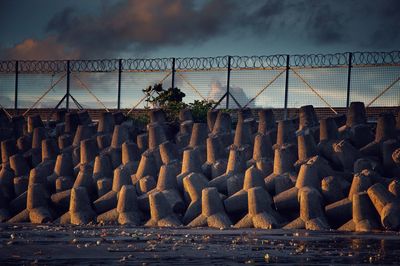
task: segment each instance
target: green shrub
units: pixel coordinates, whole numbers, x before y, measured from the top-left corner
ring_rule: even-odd
[[[183,99],[186,95],[180,89],[176,88],[163,89],[162,84],[155,84],[154,86],[150,86],[142,91],[147,95],[146,102],[152,105],[153,108],[161,108],[165,111],[168,121],[177,121],[179,117],[179,111],[185,108],[189,108],[191,111],[195,122],[206,122],[207,118],[207,113],[212,107],[214,103],[213,101],[203,100],[195,100],[193,103],[187,104],[183,102]]]
[[[195,122],[206,122],[207,120],[207,112],[213,107],[214,103],[213,101],[203,100],[195,100],[194,102],[189,104],[189,109],[191,110],[194,121]]]

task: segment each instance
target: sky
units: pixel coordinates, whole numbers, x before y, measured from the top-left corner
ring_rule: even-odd
[[[400,46],[400,0],[218,0],[92,0],[88,1],[74,0],[65,1],[45,0],[0,0],[0,59],[74,59],[178,57],[232,55],[308,54],[313,53],[331,53],[353,51],[386,51],[397,50]]]

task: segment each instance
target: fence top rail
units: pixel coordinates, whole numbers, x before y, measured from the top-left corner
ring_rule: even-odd
[[[349,55],[351,54],[352,66],[398,66],[400,63],[400,51],[392,51],[390,52],[361,52],[345,53],[323,54],[295,54],[289,56],[289,66],[300,68],[337,67],[347,66],[349,63]],[[227,56],[205,57],[187,57],[175,59],[175,70],[179,71],[192,70],[204,70],[227,69],[229,57],[231,60],[231,69],[245,70],[260,69],[273,69],[286,67],[286,61],[287,55],[283,54],[263,56]],[[88,60],[70,60],[70,72],[113,72],[121,70],[127,72],[148,72],[160,71],[164,72],[173,68],[173,58],[152,58],[148,59],[110,59]],[[67,71],[67,64],[68,60],[18,60],[18,72],[23,73],[59,73]],[[16,70],[16,60],[0,60],[0,73],[14,73]]]

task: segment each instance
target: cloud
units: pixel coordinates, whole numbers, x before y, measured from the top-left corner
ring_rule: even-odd
[[[396,0],[367,1],[365,0],[337,0],[327,1],[305,0],[267,0],[260,6],[245,14],[241,21],[241,25],[254,34],[262,38],[266,36],[270,39],[279,38],[283,36],[288,36],[290,40],[295,40],[322,45],[341,44],[348,47],[363,47],[384,49],[388,47],[397,47],[400,41],[400,13],[396,11],[400,9],[400,1]],[[243,8],[250,5],[252,2],[248,0],[243,0]]]
[[[107,7],[99,15],[79,14],[72,8],[67,8],[56,14],[48,23],[46,28],[47,32],[56,35],[58,41],[78,50],[86,57],[110,56],[131,49],[141,52],[145,52],[170,45],[181,45],[189,43],[193,44],[205,41],[220,33],[226,24],[226,18],[223,14],[230,11],[234,5],[225,0],[209,0],[199,7],[194,5],[194,1],[172,0],[161,0],[145,1],[134,0],[130,1],[123,1]]]
[[[227,87],[228,86],[224,86],[218,81],[212,82],[211,89],[207,95],[207,99],[217,102],[219,101],[222,96],[226,93]],[[243,88],[232,86],[230,86],[230,92],[240,104],[243,108],[250,100],[244,91]],[[229,102],[229,108],[240,108],[233,99],[234,98],[230,97]],[[225,108],[226,106],[226,98],[225,98],[220,102],[219,107]],[[252,108],[256,107],[254,101],[247,106],[247,107]]]
[[[31,34],[24,40],[0,52],[0,56],[7,58],[31,59],[44,58],[109,58],[123,55],[131,57],[147,57],[161,49],[188,47],[200,48],[216,40],[222,40],[227,44],[236,40],[248,40],[265,43],[268,50],[268,44],[273,43],[272,47],[290,42],[295,44],[282,47],[291,47],[296,51],[298,47],[327,48],[340,48],[348,50],[397,49],[400,43],[400,1],[396,0],[332,0],[328,1],[306,0],[267,0],[263,1],[245,0],[121,0],[113,1],[96,2],[85,8],[74,3],[69,7],[59,4],[58,11],[48,21],[41,33]],[[28,9],[30,5],[21,5],[22,9]],[[50,14],[49,9],[43,6],[43,10]],[[12,4],[3,4],[5,9]],[[230,46],[225,50],[230,51]]]
[[[30,38],[25,40],[11,48],[5,49],[0,53],[2,58],[20,60],[29,60],[62,59],[71,59],[79,57],[79,53],[75,50],[68,49],[65,45],[57,41],[55,37],[51,36],[41,40],[34,39]]]

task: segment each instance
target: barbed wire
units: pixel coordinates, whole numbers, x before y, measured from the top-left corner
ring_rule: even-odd
[[[227,68],[228,64],[228,56],[218,56],[216,57],[205,57],[191,58],[187,57],[185,58],[177,58],[176,61],[175,66],[176,70],[206,70],[219,69],[223,69]]]
[[[75,72],[107,72],[118,71],[119,67],[119,64],[118,59],[105,59],[101,60],[74,60],[70,61],[70,71]]]
[[[289,66],[298,68],[307,67],[339,67],[348,65],[349,61],[349,53],[337,53],[333,54],[311,54],[301,55],[297,54],[289,56]],[[260,56],[231,56],[231,69],[244,69],[281,68],[286,66],[287,55],[279,54],[280,55]],[[215,57],[188,57],[175,59],[175,70],[181,71],[190,70],[205,70],[226,69],[228,65],[229,56],[219,56]],[[373,66],[386,65],[400,65],[400,51],[393,51],[389,52],[354,52],[351,57],[353,66],[357,66],[369,65]],[[164,71],[171,70],[173,66],[173,58],[155,58],[151,59],[121,59],[121,71]],[[58,73],[67,71],[67,60],[40,60],[34,61],[22,60],[18,61],[20,73]],[[102,59],[100,60],[70,60],[70,72],[111,72],[119,70],[119,59]],[[0,73],[14,73],[16,60],[4,60],[0,62]]]
[[[122,62],[122,70],[127,70],[127,71],[131,70],[144,71],[152,71],[156,70],[163,71],[170,70],[172,67],[172,63],[173,59],[171,58],[156,58],[152,59],[123,59]]]
[[[321,54],[299,55],[294,55],[290,56],[290,66],[297,67],[322,67],[333,66],[331,67],[347,65],[348,63],[348,53],[337,53],[335,54]]]
[[[352,58],[352,64],[355,65],[374,65],[389,64],[387,65],[396,64],[400,64],[400,51],[393,51],[389,52],[357,52],[353,53]]]
[[[50,61],[52,60],[34,61],[28,61],[24,60],[22,61],[18,61],[19,69],[18,71],[21,73],[57,73],[66,72],[67,70],[67,60],[58,60]]]
[[[250,68],[248,69],[259,68],[274,68],[285,67],[286,65],[286,55],[272,55],[270,56],[233,56],[231,59],[231,68],[234,69],[243,69]]]
[[[0,73],[14,73],[15,71],[15,67],[16,61],[0,61]]]

